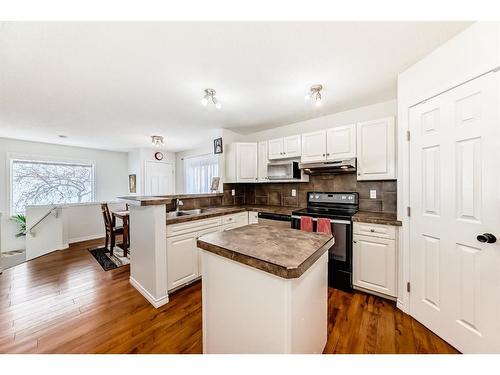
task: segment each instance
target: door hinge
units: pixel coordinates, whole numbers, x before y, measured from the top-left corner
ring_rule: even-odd
[[[406,135],[406,136],[408,143],[411,139],[411,134],[409,130],[407,130]]]
[[[407,209],[407,216],[410,217],[411,215],[411,207],[408,206]]]
[[[407,292],[410,293],[411,289],[411,285],[410,282],[407,282],[406,287]]]

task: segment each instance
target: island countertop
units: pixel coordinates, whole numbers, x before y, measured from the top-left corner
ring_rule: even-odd
[[[227,231],[208,234],[199,238],[196,245],[202,249],[215,254],[286,279],[298,278],[314,264],[334,243],[333,236],[307,232],[298,230],[258,224],[253,224]]]
[[[176,199],[183,199],[206,198],[221,197],[224,195],[221,193],[208,193],[204,194],[183,194],[156,196],[128,196],[118,197],[118,199],[125,201],[129,204],[137,206],[141,206],[162,205],[169,204]]]

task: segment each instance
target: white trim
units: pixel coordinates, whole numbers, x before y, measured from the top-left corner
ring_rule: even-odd
[[[13,210],[12,167],[13,161],[17,160],[39,162],[50,162],[64,164],[73,164],[92,167],[92,181],[91,200],[93,203],[98,195],[96,178],[97,174],[97,164],[95,160],[87,159],[83,159],[51,156],[35,154],[31,154],[11,152],[6,152],[6,172],[7,174],[6,179],[7,207],[11,216],[13,215]],[[87,204],[92,202],[83,202]]]
[[[76,238],[68,239],[68,244],[72,244],[74,243],[81,242],[98,239],[104,239],[106,235],[102,234],[98,234],[96,235],[92,235],[80,237]]]
[[[129,280],[130,284],[147,300],[156,308],[158,308],[168,303],[169,302],[169,298],[168,293],[166,295],[162,297],[157,299],[152,296],[144,287],[131,276],[130,275]]]

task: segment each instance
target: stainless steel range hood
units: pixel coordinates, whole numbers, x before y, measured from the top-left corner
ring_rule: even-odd
[[[356,171],[356,158],[350,158],[352,159],[337,160],[321,162],[311,163],[301,163],[299,167],[301,169],[307,174],[315,175],[318,174],[332,174],[351,173]]]

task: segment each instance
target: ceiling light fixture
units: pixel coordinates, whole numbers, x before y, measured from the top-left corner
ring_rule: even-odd
[[[201,100],[201,104],[205,107],[207,107],[210,101],[214,104],[216,109],[221,109],[221,104],[216,97],[216,91],[213,89],[208,88],[204,90],[205,94]]]
[[[316,106],[320,106],[321,105],[322,97],[321,92],[323,88],[324,87],[320,84],[316,85],[311,86],[310,91],[307,95],[306,93],[305,100],[307,101],[312,100],[314,101]]]
[[[153,146],[158,147],[160,147],[164,145],[164,137],[162,136],[154,135],[150,137],[152,138],[151,139]]]

